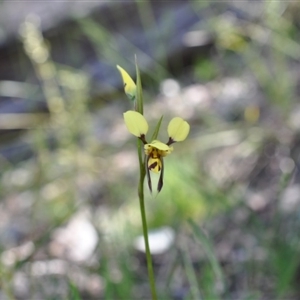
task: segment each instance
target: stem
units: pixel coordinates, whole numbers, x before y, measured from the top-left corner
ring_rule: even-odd
[[[157,300],[156,288],[153,267],[151,254],[149,245],[148,234],[145,205],[144,198],[144,181],[146,173],[145,168],[144,162],[143,158],[145,137],[143,137],[142,140],[138,139],[137,143],[138,153],[140,172],[140,176],[138,188],[138,195],[140,204],[140,208],[142,221],[144,241],[145,242],[146,256],[148,273],[150,288],[151,288],[152,300]],[[139,69],[137,64],[137,60],[135,57],[136,61],[136,72],[137,76],[136,89],[137,87],[136,94],[136,111],[143,115],[143,100],[142,87]]]
[[[140,170],[140,176],[138,189],[138,193],[140,205],[141,216],[142,220],[143,232],[144,239],[146,252],[147,267],[148,271],[149,280],[151,291],[152,296],[152,300],[157,300],[157,296],[156,289],[154,274],[152,260],[149,244],[148,236],[148,232],[146,216],[145,204],[144,199],[144,187],[145,171],[145,167],[143,162],[142,153],[142,148],[143,144],[139,139],[138,142],[138,151]]]

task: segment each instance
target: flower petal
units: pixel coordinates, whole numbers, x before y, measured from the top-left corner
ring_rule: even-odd
[[[117,67],[121,74],[123,81],[124,85],[124,89],[126,94],[132,101],[135,99],[136,95],[136,85],[128,73],[121,67],[117,65]]]
[[[160,192],[163,186],[164,169],[164,162],[162,157],[161,160],[161,170],[159,179],[157,187],[158,194]]]
[[[152,171],[156,173],[159,173],[160,172],[162,168],[162,164],[161,159],[157,157],[158,158],[149,157],[148,162],[148,168],[151,172]]]
[[[150,157],[149,155],[146,160],[145,158],[145,161],[146,173],[147,177],[148,185],[150,192],[151,194],[152,192],[152,182],[149,167],[148,169],[148,165]]]
[[[124,116],[124,120],[127,128],[130,133],[138,137],[140,137],[148,132],[148,124],[144,116],[139,113],[135,111],[128,111],[123,114]]]
[[[174,117],[170,122],[168,126],[168,134],[171,139],[175,142],[177,142],[185,140],[190,130],[190,125],[180,117]]]
[[[148,145],[155,148],[159,150],[165,151],[169,151],[170,149],[170,147],[164,143],[161,142],[157,140],[153,140],[152,142],[144,146],[147,146]]]

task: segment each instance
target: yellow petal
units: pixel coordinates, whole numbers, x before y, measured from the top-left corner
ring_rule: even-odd
[[[135,111],[128,111],[123,114],[124,116],[124,120],[127,128],[130,133],[138,137],[139,137],[146,134],[148,131],[148,124],[144,116],[139,113]]]
[[[128,73],[121,67],[117,65],[117,67],[121,74],[123,81],[124,85],[124,89],[127,96],[132,100],[134,100],[136,96],[136,85]]]
[[[151,172],[152,171],[156,173],[159,173],[161,171],[162,167],[162,163],[160,158],[155,158],[149,157],[148,164],[148,168]]]
[[[170,122],[168,126],[168,134],[171,139],[175,142],[177,142],[185,140],[188,134],[189,134],[190,126],[188,123],[181,118],[179,117],[174,117]]]
[[[148,145],[155,148],[159,150],[165,151],[169,151],[170,149],[170,147],[164,143],[161,142],[157,140],[153,140],[150,144],[146,144]]]
[[[144,145],[144,150],[146,155],[149,155],[151,152],[153,148],[148,144]]]

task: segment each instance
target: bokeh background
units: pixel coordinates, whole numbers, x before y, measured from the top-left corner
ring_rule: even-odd
[[[153,129],[160,116],[164,116],[159,137],[163,141],[167,138],[166,127],[171,117],[180,116],[190,122],[191,130],[188,140],[174,145],[175,151],[165,159],[165,183],[161,193],[152,195],[146,190],[146,205],[159,299],[244,299],[300,299],[300,187],[299,183],[300,119],[299,89],[300,33],[300,4],[296,1],[107,1],[70,1],[61,2],[51,1],[0,1],[0,299],[150,299],[137,193],[138,167],[135,139],[126,131],[122,113],[132,108],[123,91],[121,78],[115,66],[120,65],[135,78],[135,54],[141,70],[145,104],[144,113]]]

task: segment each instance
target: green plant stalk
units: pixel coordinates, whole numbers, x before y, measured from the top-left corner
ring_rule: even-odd
[[[138,153],[140,165],[140,177],[139,181],[138,192],[140,207],[142,221],[143,231],[146,253],[147,266],[149,279],[150,288],[151,288],[152,299],[155,300],[157,299],[155,280],[152,261],[152,258],[149,245],[148,232],[148,231],[145,206],[144,195],[144,181],[146,173],[145,174],[145,169],[142,158],[142,150],[143,146],[142,142],[138,139]]]
[[[138,194],[142,221],[144,241],[145,243],[146,255],[148,274],[150,287],[152,296],[152,300],[157,300],[157,296],[155,280],[153,267],[152,258],[150,250],[148,235],[148,229],[147,224],[145,204],[144,197],[144,181],[146,173],[145,168],[143,157],[143,149],[144,147],[142,141],[138,139],[137,143],[140,175],[138,187]],[[142,89],[140,75],[137,63],[136,61],[137,86],[137,92],[136,107],[137,111],[143,114],[143,104]]]

